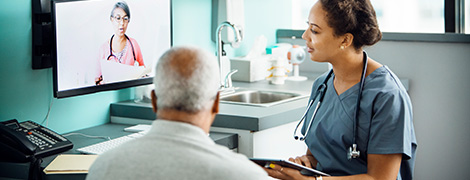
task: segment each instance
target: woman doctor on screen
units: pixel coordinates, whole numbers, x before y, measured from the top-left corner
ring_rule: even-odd
[[[123,64],[134,66],[144,66],[143,58],[140,47],[135,39],[129,37],[125,34],[130,20],[130,11],[128,6],[126,2],[122,1],[116,3],[111,11],[110,20],[113,26],[115,33],[111,36],[109,40],[101,46],[99,56],[100,60],[105,59],[111,61],[117,62]],[[99,76],[95,80],[96,85],[102,84],[103,78],[100,70]]]
[[[309,109],[300,132],[295,132],[296,139],[304,141],[308,148],[306,154],[289,160],[308,167],[312,167],[331,175],[327,177],[311,177],[301,175],[299,171],[278,165],[266,170],[271,176],[281,179],[372,179],[380,180],[412,179],[415,159],[415,151],[417,146],[412,119],[412,110],[410,98],[397,76],[387,67],[368,57],[362,47],[373,45],[381,39],[381,33],[378,27],[375,12],[369,0],[320,0],[311,8],[308,19],[308,29],[302,34],[312,61],[321,62],[328,62],[332,64],[333,69],[319,77],[313,84],[309,105]],[[359,107],[358,112],[356,118],[356,107]],[[320,105],[316,108],[320,99]]]

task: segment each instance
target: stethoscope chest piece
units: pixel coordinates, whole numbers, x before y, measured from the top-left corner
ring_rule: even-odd
[[[352,158],[356,158],[360,156],[360,151],[357,150],[357,144],[353,144],[350,148],[349,146],[348,156],[347,154],[348,160],[351,160]]]

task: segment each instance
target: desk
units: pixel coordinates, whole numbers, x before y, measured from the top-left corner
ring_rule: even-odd
[[[110,123],[101,125],[76,131],[70,133],[79,133],[94,136],[107,136],[112,139],[128,135],[133,133],[131,132],[125,132],[124,128],[132,126],[132,125]],[[237,151],[238,145],[238,135],[233,133],[228,133],[210,132],[210,136],[217,144],[225,146],[232,150]],[[62,153],[65,154],[80,154],[76,149],[97,143],[102,142],[107,140],[101,139],[91,138],[79,135],[71,135],[66,137],[74,144],[74,148]],[[16,178],[22,179],[27,177],[29,167],[29,163],[11,163],[7,164],[0,164],[0,167],[5,168],[11,169],[11,171],[18,175]],[[64,179],[70,180],[81,179],[85,179],[86,174],[47,174],[47,175],[42,172],[43,179],[47,180]],[[40,168],[44,169],[57,155],[47,157],[43,158],[43,161]]]

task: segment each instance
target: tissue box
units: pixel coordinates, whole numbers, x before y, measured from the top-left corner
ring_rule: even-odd
[[[232,75],[232,79],[233,81],[237,81],[252,82],[266,79],[270,72],[267,70],[269,69],[271,65],[269,59],[270,61],[271,56],[267,55],[262,55],[264,56],[259,56],[255,58],[237,57],[231,58],[231,69],[238,69],[238,72]]]

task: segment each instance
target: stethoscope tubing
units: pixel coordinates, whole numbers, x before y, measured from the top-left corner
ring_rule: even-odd
[[[311,99],[309,102],[308,107],[307,105],[307,109],[304,113],[301,119],[298,124],[297,124],[295,129],[294,132],[294,138],[295,140],[299,139],[299,136],[296,136],[296,133],[298,128],[303,120],[305,119],[308,112],[308,108],[309,110],[310,108],[313,104],[314,99]],[[302,141],[305,139],[305,135],[304,137],[300,137],[301,142]],[[306,131],[307,134],[310,126],[310,125],[309,126],[307,129],[307,133]]]
[[[360,102],[362,97],[362,93],[365,79],[365,74],[366,74],[368,58],[366,52],[363,52],[364,59],[364,63],[361,76],[360,86],[359,90],[358,95],[356,106],[355,118],[355,122],[353,125],[353,135],[354,133],[353,140],[353,145],[357,145],[356,142],[357,136],[359,115],[360,109]]]
[[[305,141],[306,137],[307,137],[309,132],[315,116],[325,95],[327,87],[327,83],[333,72],[331,69],[324,81],[319,87],[316,91],[320,93],[316,93],[315,97],[310,100],[305,112],[296,127],[294,131],[294,139],[296,140]],[[358,157],[359,152],[356,152],[357,144],[356,142],[358,133],[357,134],[358,127],[358,123],[360,108],[360,101],[362,97],[362,93],[364,84],[367,67],[368,58],[367,54],[364,50],[363,53],[363,63],[364,63],[361,76],[360,84],[356,106],[356,109],[354,117],[355,117],[353,125],[353,137],[352,141],[353,143],[350,149],[354,148],[354,152],[358,154],[354,158]],[[318,101],[306,130],[305,135],[301,136],[302,137],[296,136],[298,128],[302,122],[302,121],[306,122],[305,119],[314,102],[318,95],[320,95],[320,97],[319,101]]]
[[[113,37],[115,36],[114,33],[110,39],[110,54],[107,59],[108,61],[110,57],[115,57],[117,60],[117,57],[113,54],[112,45]],[[124,34],[124,35],[129,42],[131,46],[134,60],[135,63],[136,59],[134,47],[132,42],[128,36]]]
[[[309,105],[308,105],[304,114],[299,122],[296,127],[296,128],[294,132],[294,139],[298,139],[301,141],[304,141],[310,131],[310,128],[313,122],[313,120],[320,105],[323,100],[324,96],[326,92],[327,88],[326,84],[328,80],[333,73],[332,69],[328,74],[323,83],[318,87],[317,91],[318,93],[310,100]],[[310,121],[309,125],[306,130],[305,135],[303,135],[299,138],[299,136],[296,136],[298,127],[299,127],[302,122],[302,121],[307,122],[303,120],[305,120],[306,116],[308,113],[315,100],[319,95],[320,97],[320,98],[317,103],[314,113],[311,118]]]
[[[303,138],[304,140],[307,136],[312,124],[313,124],[312,122],[317,112],[319,107],[320,107],[321,102],[319,101],[316,106],[313,113],[311,118],[310,120],[311,124],[310,122],[307,128],[308,132],[307,130],[305,137]]]

